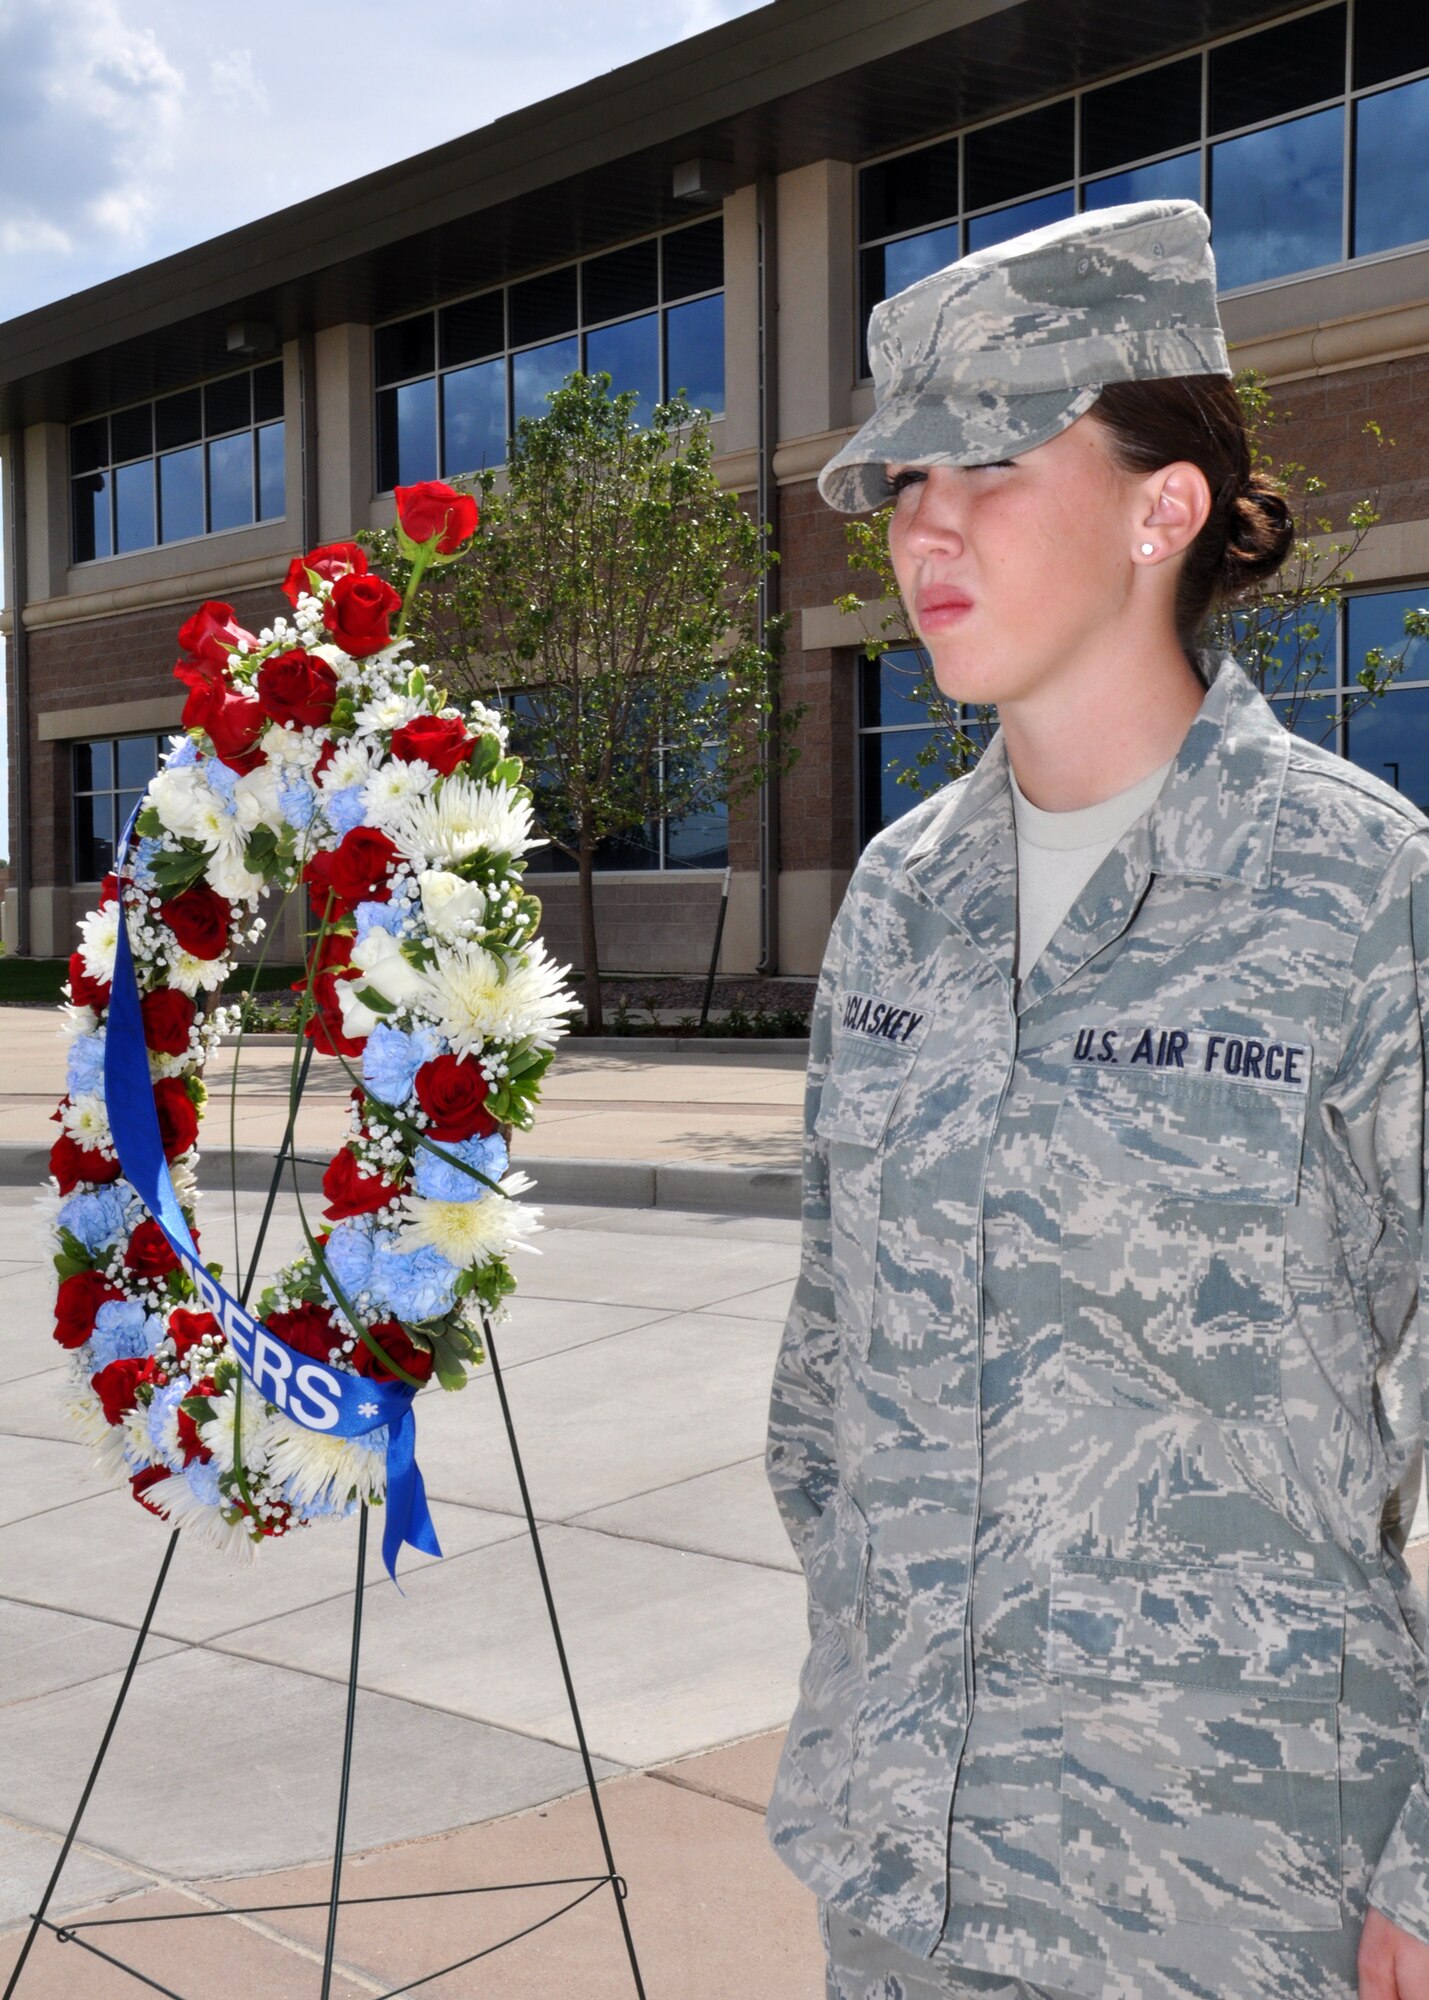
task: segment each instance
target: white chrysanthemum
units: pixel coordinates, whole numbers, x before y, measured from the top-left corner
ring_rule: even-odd
[[[150,1488],[145,1497],[162,1512],[172,1526],[184,1529],[186,1544],[197,1540],[245,1563],[252,1563],[257,1557],[259,1545],[254,1539],[246,1517],[234,1522],[226,1521],[220,1508],[198,1497],[181,1474],[174,1475]]]
[[[267,1475],[273,1483],[282,1483],[290,1500],[299,1506],[343,1506],[354,1493],[362,1499],[385,1493],[385,1447],[371,1441],[385,1432],[350,1438],[312,1431],[276,1417],[267,1435]]]
[[[93,1035],[97,1031],[99,1020],[97,1013],[89,1007],[67,1003],[62,1006],[59,1031],[68,1042]]]
[[[111,1425],[105,1417],[101,1400],[86,1383],[75,1387],[65,1404],[65,1413],[79,1441],[93,1452],[96,1469],[115,1482],[129,1478],[124,1450],[125,1438],[123,1427]]]
[[[212,1453],[221,1470],[230,1472],[234,1466],[235,1414],[239,1401],[236,1391],[231,1389],[209,1399],[214,1413],[212,1418],[198,1426],[200,1440]],[[258,1465],[266,1454],[266,1436],[271,1421],[262,1397],[250,1384],[245,1384],[241,1395],[242,1427],[241,1446],[244,1467]]]
[[[454,938],[469,935],[484,922],[487,900],[479,886],[448,871],[427,869],[420,872],[417,878],[424,918],[430,931],[441,938]]]
[[[323,792],[330,793],[365,784],[372,774],[374,762],[374,747],[355,738],[341,743],[319,777],[318,782]]]
[[[265,886],[263,874],[250,870],[246,865],[243,849],[236,845],[223,845],[210,854],[206,866],[207,880],[216,891],[231,902],[246,903],[260,894]]]
[[[508,787],[491,785],[455,772],[445,780],[435,799],[427,792],[391,812],[385,830],[410,857],[434,864],[449,864],[481,851],[519,855],[538,844],[531,836],[532,803],[530,797]]]
[[[547,959],[543,942],[538,939],[529,949],[523,962],[507,963],[474,943],[440,950],[426,977],[429,994],[425,1002],[459,1055],[474,1052],[489,1042],[513,1043],[528,1039],[537,1047],[551,1047],[566,1030],[570,1003],[562,983],[569,968],[556,966]]]
[[[204,959],[177,947],[170,960],[165,983],[192,998],[200,991],[214,991],[221,986],[229,968],[226,957]]]
[[[104,1096],[99,1093],[85,1093],[62,1106],[60,1117],[62,1128],[82,1147],[89,1149],[110,1149],[111,1129],[107,1114]]]
[[[432,790],[436,774],[424,763],[392,759],[373,772],[363,783],[362,798],[368,823],[389,833],[413,803],[426,798]]]
[[[393,730],[417,716],[428,713],[426,702],[397,689],[390,689],[374,696],[357,711],[354,720],[356,734],[372,737],[380,732]]]
[[[456,1202],[430,1200],[414,1195],[404,1198],[400,1211],[403,1225],[398,1237],[404,1251],[430,1246],[459,1269],[482,1265],[504,1256],[514,1247],[530,1248],[523,1240],[540,1228],[540,1207],[505,1199],[494,1191],[477,1200]],[[534,1185],[527,1174],[509,1172],[499,1184],[505,1193],[516,1197]]]
[[[122,1438],[128,1463],[134,1469],[160,1462],[149,1429],[149,1407],[137,1401],[124,1415],[116,1431]]]
[[[81,923],[79,952],[86,974],[93,980],[106,983],[113,978],[119,919],[119,907],[117,901],[88,912]]]

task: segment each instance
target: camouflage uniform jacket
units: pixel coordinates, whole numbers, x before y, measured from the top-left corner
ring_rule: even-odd
[[[1429,1003],[1429,820],[1391,789],[1287,731],[1233,658],[1201,658],[1208,691],[1156,801],[1107,856],[1015,994],[1015,841],[1004,745],[869,843],[834,927],[815,1004],[807,1092],[803,1261],[774,1379],[766,1468],[808,1581],[811,1642],[766,1824],[776,1852],[817,1895],[911,1951],[1084,1994],[1244,1999],[1349,1993],[1366,1899],[1429,1939],[1429,1796],[1421,1718],[1429,1691],[1424,1617],[1400,1555],[1420,1474],[1429,1349],[1417,1299],[1425,1220],[1425,1016]]]

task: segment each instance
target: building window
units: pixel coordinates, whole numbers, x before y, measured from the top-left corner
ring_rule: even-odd
[[[1226,291],[1429,240],[1429,8],[1406,11],[1389,0],[1335,0],[1290,20],[1210,44],[1197,52],[864,166],[859,175],[860,327],[878,301],[968,253],[1051,221],[1112,204],[1160,198],[1198,199],[1211,215],[1219,288]]]
[[[75,424],[70,431],[73,562],[89,562],[281,518],[285,514],[282,362],[273,362],[196,387]]]
[[[917,649],[890,647],[875,661],[857,655],[858,688],[857,771],[860,846],[901,817],[951,776],[940,755],[920,765],[920,758],[947,741],[950,728],[961,728],[979,750],[985,747],[996,721],[983,722],[975,708],[945,700],[933,690],[926,659]],[[918,784],[901,782],[905,773],[921,772]]]
[[[159,766],[164,740],[153,735],[83,740],[72,745],[72,789],[74,808],[73,879],[78,883],[99,882],[112,869],[120,835]]]
[[[610,373],[613,393],[636,392],[636,421],[683,387],[692,405],[719,414],[724,406],[723,223],[718,216],[374,329],[377,483],[379,492],[441,476],[456,477],[503,464],[517,420],[546,414],[546,397],[572,372]]]

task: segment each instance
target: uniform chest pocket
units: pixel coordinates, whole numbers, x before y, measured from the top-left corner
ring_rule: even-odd
[[[1049,1609],[1048,1670],[1062,1685],[1061,1870],[1067,1889],[1158,1924],[1189,1921],[1257,1932],[1335,1929],[1341,1924],[1341,1839],[1336,1711],[1342,1672],[1344,1608],[1337,1585],[1293,1574],[1170,1567],[1107,1559],[1065,1557],[1054,1566]]]
[[[916,1051],[851,1037],[835,1041],[834,1059],[824,1081],[815,1129],[828,1151],[832,1274],[838,1320],[852,1352],[862,1357],[868,1353],[872,1323],[881,1199],[883,1143],[894,1108],[909,1078]]]
[[[1279,1343],[1285,1308],[1285,1217],[1297,1194],[1307,1099],[1300,1093],[1186,1074],[1072,1069],[1056,1120],[1048,1158],[1061,1208],[1062,1391],[1069,1401],[1154,1408],[1193,1406],[1222,1419],[1280,1422]]]

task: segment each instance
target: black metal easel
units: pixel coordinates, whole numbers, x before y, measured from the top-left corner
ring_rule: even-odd
[[[481,1950],[389,1989],[379,2000],[396,2000],[513,1944],[573,1910],[608,1884],[612,1891],[638,2000],[646,1999],[625,1906],[627,1886],[615,1866],[491,1327],[484,1321],[484,1344],[492,1369],[606,1867],[605,1874],[343,1899],[340,1892],[350,1781],[360,1654],[368,1507],[360,1504],[352,1635],[333,1860],[320,2000],[330,2000],[339,1914],[341,1907],[493,1894],[530,1889],[574,1889],[580,1891],[555,1910]],[[41,1927],[62,1943],[73,1943],[170,2000],[186,1998],[102,1948],[86,1933],[142,1924],[199,1921],[232,1916],[263,1915],[324,1907],[321,1903],[303,1902],[200,1910],[159,1916],[97,1918],[80,1924],[55,1924],[46,1915],[109,1749],[165,1584],[181,1530],[172,1531],[125,1674],[62,1847],[1,2000],[11,2000]],[[304,1056],[287,1125],[240,1297],[247,1304],[286,1161],[292,1148],[297,1111],[314,1051],[310,1042]]]

